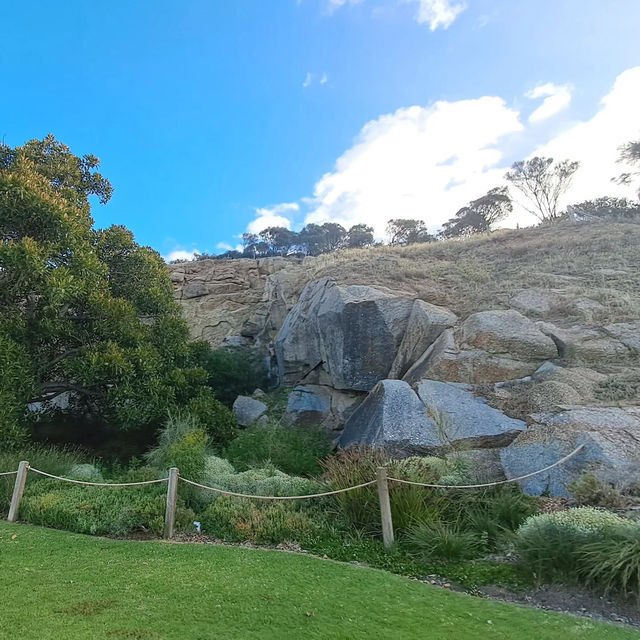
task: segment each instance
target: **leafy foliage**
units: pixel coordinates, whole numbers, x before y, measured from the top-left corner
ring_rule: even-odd
[[[635,215],[640,214],[640,205],[632,202],[625,198],[620,198],[608,196],[586,201],[571,205],[567,209],[567,216],[578,221],[587,221],[593,219],[624,219]]]
[[[168,410],[193,403],[214,402],[205,371],[194,365],[186,325],[173,298],[168,273],[161,257],[154,250],[136,244],[130,231],[118,226],[99,231],[92,228],[89,197],[93,195],[106,203],[112,192],[111,184],[96,171],[100,161],[93,156],[77,157],[50,135],[42,141],[34,140],[14,149],[0,145],[0,387],[0,437],[4,442],[20,440],[27,404],[40,403],[35,418],[47,421],[59,396],[67,397],[69,414],[89,415],[117,430],[141,430],[162,420]]]
[[[443,224],[443,228],[440,235],[444,238],[463,237],[478,233],[491,231],[496,223],[504,219],[513,209],[512,202],[506,187],[498,187],[492,189],[485,195],[471,202],[456,213],[454,217]]]
[[[278,425],[270,425],[265,427],[251,427],[242,431],[229,445],[223,454],[239,469],[244,470],[254,467],[261,467],[269,462],[283,472],[295,475],[313,475],[320,471],[320,462],[328,456],[331,450],[331,440],[325,431],[308,428],[283,427]]]
[[[425,224],[422,220],[410,219],[390,219],[387,225],[387,233],[390,239],[390,244],[395,245],[407,245],[417,243],[431,242],[436,239],[429,233]]]

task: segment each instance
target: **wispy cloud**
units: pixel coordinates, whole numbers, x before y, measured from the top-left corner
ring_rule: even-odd
[[[328,80],[328,75],[325,71],[321,74],[315,74],[308,71],[302,84],[303,88],[307,88],[316,82],[321,85],[327,84]]]
[[[547,83],[538,86],[526,93],[526,97],[530,99],[535,99],[544,98],[542,104],[530,114],[528,121],[533,124],[547,119],[568,108],[571,102],[571,94],[572,88],[569,84],[563,85],[556,85],[552,83]]]
[[[249,223],[247,227],[247,233],[257,233],[269,227],[275,226],[284,227],[290,230],[292,222],[290,218],[286,216],[299,211],[299,203],[291,202],[289,203],[283,203],[263,208],[256,208],[256,218]]]
[[[461,0],[386,0],[395,4],[418,4],[418,9],[415,15],[415,20],[420,24],[427,24],[432,32],[439,28],[447,29],[466,8],[466,3]],[[330,15],[341,7],[348,4],[356,5],[365,0],[328,0],[327,10]],[[379,14],[380,7],[375,7],[373,11]]]
[[[431,31],[434,31],[439,28],[447,29],[466,8],[466,3],[456,0],[404,0],[411,2],[418,2],[419,5],[416,17],[417,22],[421,24],[428,24]]]
[[[163,256],[166,262],[170,262],[176,260],[192,260],[197,253],[202,253],[197,249],[189,250],[175,249],[165,256]]]

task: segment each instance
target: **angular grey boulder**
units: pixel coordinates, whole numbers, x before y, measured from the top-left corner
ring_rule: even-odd
[[[628,358],[634,355],[633,342],[634,331],[626,329],[625,324],[633,327],[633,323],[623,323],[606,327],[574,326],[567,328],[559,327],[547,322],[538,322],[538,327],[541,331],[553,339],[557,346],[560,356],[568,362],[575,363],[598,363],[604,361],[614,361]]]
[[[454,329],[446,329],[428,350],[414,364],[402,378],[410,384],[415,384],[423,379],[432,379],[445,381],[478,384],[497,382],[516,379],[531,375],[540,366],[540,361],[519,360],[511,357],[507,354],[493,354],[480,349],[464,349],[459,346]]]
[[[344,431],[338,442],[340,446],[365,445],[376,447],[383,447],[392,454],[400,457],[426,454],[442,444],[436,423],[427,415],[425,406],[407,383],[399,380],[383,380],[377,384],[345,424]]]
[[[390,378],[401,378],[407,371],[437,339],[444,330],[454,326],[457,320],[457,316],[447,308],[434,305],[421,300],[415,300],[413,304],[404,335],[397,354],[389,373]]]
[[[471,385],[442,382],[430,380],[423,380],[417,384],[417,394],[425,406],[428,414],[437,425],[442,443],[476,449],[503,447],[512,442],[516,436],[527,428],[524,421],[511,418],[488,405],[486,399],[474,396]]]
[[[336,389],[369,390],[380,380],[386,377],[395,358],[404,334],[414,300],[374,287],[357,285],[339,286],[332,279],[324,278],[308,284],[286,319],[275,340],[275,349],[281,380],[286,384],[327,384]]]
[[[364,394],[355,392],[339,391],[327,386],[319,385],[299,385],[289,394],[285,417],[286,422],[291,425],[323,428],[330,431],[342,428],[345,422],[362,399]]]
[[[516,310],[504,310],[484,311],[472,314],[462,323],[459,338],[461,345],[465,348],[481,349],[492,354],[504,354],[516,360],[533,361],[542,361],[557,357],[557,349],[552,339],[546,335],[530,320]]]
[[[239,425],[247,427],[253,424],[257,421],[262,418],[261,422],[266,421],[266,413],[268,409],[266,404],[249,396],[238,396],[234,402],[232,409]]]
[[[424,381],[419,384],[417,395],[405,381],[383,380],[377,384],[347,422],[339,442],[340,446],[363,445],[383,447],[396,456],[420,455],[440,453],[453,449],[465,448],[472,449],[501,447],[511,442],[525,427],[525,423],[508,417],[487,405],[483,398],[475,398],[469,386],[432,381]]]
[[[583,443],[585,448],[564,464],[519,482],[524,492],[535,495],[546,493],[552,496],[566,497],[570,495],[568,484],[578,479],[584,470],[622,487],[632,471],[640,468],[640,418],[633,411],[616,408],[602,408],[582,407],[560,412],[545,412],[531,415],[532,422],[523,433],[501,452],[502,465],[508,478],[517,477],[547,467],[568,454]]]

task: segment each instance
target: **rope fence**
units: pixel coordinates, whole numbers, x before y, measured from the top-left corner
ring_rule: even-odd
[[[393,545],[394,537],[389,495],[389,482],[434,489],[473,489],[484,488],[517,482],[546,472],[565,463],[584,449],[585,445],[580,445],[567,455],[552,464],[533,472],[509,479],[481,484],[457,485],[431,484],[404,480],[387,476],[386,467],[378,467],[376,479],[346,488],[314,494],[291,496],[270,496],[238,493],[204,485],[180,476],[177,468],[170,468],[168,477],[154,480],[124,483],[104,483],[84,481],[54,475],[31,467],[27,461],[20,461],[18,471],[1,472],[0,477],[14,475],[16,476],[8,517],[8,522],[15,522],[18,517],[20,501],[23,495],[28,472],[59,481],[85,486],[108,488],[146,486],[167,483],[164,537],[168,539],[173,538],[177,498],[178,484],[181,482],[199,489],[214,492],[225,496],[270,501],[286,501],[312,499],[332,496],[360,489],[376,484],[379,494],[384,545],[388,548]]]

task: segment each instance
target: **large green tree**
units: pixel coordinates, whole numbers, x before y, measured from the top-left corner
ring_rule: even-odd
[[[106,203],[113,192],[110,183],[96,171],[100,162],[93,156],[76,157],[67,147],[49,136],[16,148],[0,147],[0,441],[15,441],[24,435],[28,417],[46,418],[49,409],[64,396],[67,413],[94,417],[86,424],[107,423],[113,433],[124,430],[148,429],[163,420],[168,410],[185,407],[196,411],[217,440],[224,441],[233,432],[233,421],[206,384],[208,374],[195,363],[187,328],[173,299],[167,269],[161,257],[150,248],[137,245],[128,229],[118,226],[95,231],[90,213],[91,195]]]

